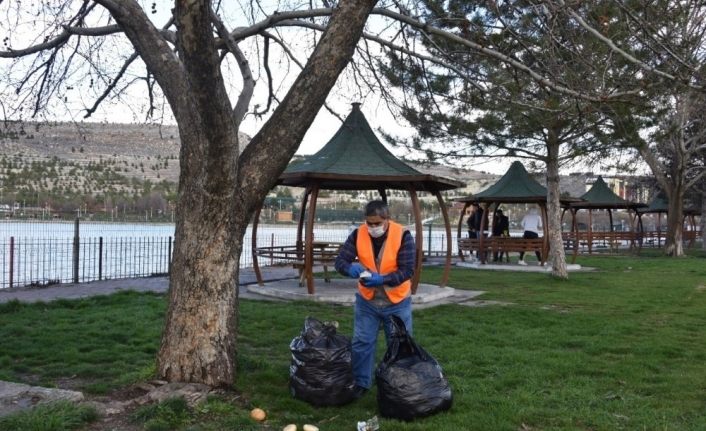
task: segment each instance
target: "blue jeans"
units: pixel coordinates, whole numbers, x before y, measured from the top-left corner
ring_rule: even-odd
[[[373,368],[375,364],[375,357],[378,332],[382,321],[387,343],[388,343],[391,329],[391,321],[390,316],[395,315],[399,316],[404,322],[408,333],[412,335],[412,298],[409,297],[399,303],[382,307],[374,306],[357,293],[354,311],[354,330],[352,344],[352,365],[355,384],[365,388],[371,388],[372,382]]]

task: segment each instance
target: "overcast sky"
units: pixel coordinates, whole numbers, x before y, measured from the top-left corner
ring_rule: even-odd
[[[42,119],[58,121],[94,121],[118,123],[132,123],[144,121],[147,108],[144,83],[132,86],[117,100],[106,99],[89,120],[82,119],[86,108],[92,106],[97,97],[96,90],[79,79],[76,85],[63,89],[62,95],[66,97],[53,101],[51,106],[47,106]],[[394,117],[376,95],[368,90],[361,90],[353,79],[344,72],[327,100],[328,104],[343,119],[351,112],[350,102],[360,102],[363,112],[374,131],[381,129],[388,134],[400,137],[411,137],[415,132],[401,120]],[[297,154],[313,154],[323,147],[341,126],[341,121],[329,112],[326,108],[322,108],[305,136]],[[41,25],[34,16],[29,16],[21,27],[0,21],[0,38],[11,37],[13,48],[23,48],[42,38]],[[280,98],[299,72],[299,67],[288,60],[274,43],[271,47],[270,61],[275,87]],[[267,103],[267,82],[255,59],[261,47],[249,40],[241,42],[241,48],[247,55],[249,50],[253,70],[257,83],[249,110],[261,109]],[[125,38],[114,37],[115,45],[103,44],[101,50],[102,61],[114,63],[104,63],[103,67],[118,68],[133,49]],[[292,50],[302,63],[306,61],[307,54],[313,45],[311,33],[297,33],[297,29],[286,30]],[[505,173],[513,159],[491,160],[477,159],[477,162],[464,161],[462,167],[499,174]],[[234,102],[243,84],[235,64],[227,65],[229,56],[224,64],[224,75],[233,78],[227,81],[227,88]],[[241,125],[241,132],[251,136],[255,135],[270,115],[258,118],[248,114]],[[227,3],[234,9],[223,9],[224,20],[230,22],[230,27],[241,24],[243,10],[237,8],[238,2]],[[136,80],[144,75],[144,65],[137,60],[124,76],[125,81]],[[166,5],[157,7],[157,13],[150,16],[159,27],[166,20],[170,8]],[[259,4],[264,6],[272,3],[273,10],[285,10],[277,0],[266,0]],[[157,120],[167,124],[175,124],[173,118],[166,107],[164,116]],[[14,87],[0,85],[0,100],[14,91]],[[10,6],[0,1],[0,16],[11,12]],[[405,150],[386,145],[397,157],[407,154]],[[0,71],[14,65],[11,60],[3,59],[0,63]],[[144,0],[142,4],[148,9],[152,3]]]

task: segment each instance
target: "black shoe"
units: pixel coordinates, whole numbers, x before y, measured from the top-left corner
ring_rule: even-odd
[[[367,393],[368,389],[364,387],[356,385],[353,389],[353,393],[352,391],[354,401],[355,400],[359,399],[362,397]]]

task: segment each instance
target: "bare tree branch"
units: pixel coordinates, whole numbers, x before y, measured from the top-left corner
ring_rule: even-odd
[[[65,29],[60,35],[51,40],[23,49],[16,50],[0,51],[0,58],[16,58],[40,52],[46,50],[57,48],[65,44],[72,35]],[[81,22],[92,11],[96,4],[88,4],[88,0],[84,0],[82,5],[77,12],[76,15],[69,20],[68,26],[72,26],[74,23]]]
[[[264,50],[263,57],[264,67],[266,72],[268,85],[268,91],[267,104],[264,109],[259,111],[257,109],[253,114],[257,116],[261,116],[268,112],[271,106],[272,101],[275,95],[273,88],[273,80],[271,71],[269,65],[269,37],[265,35],[264,40]]]
[[[122,30],[119,25],[116,24],[114,25],[99,27],[72,27],[67,25],[63,26],[63,27],[69,35],[94,36],[102,36],[109,35],[117,33],[122,33]]]
[[[113,90],[125,73],[130,65],[137,59],[139,55],[135,52],[124,62],[121,68],[100,96],[96,100],[91,108],[87,109],[84,118],[88,118],[95,112],[98,107],[102,102],[110,93]]]
[[[243,81],[243,87],[239,95],[233,111],[233,118],[238,129],[247,111],[254,92],[255,83],[248,60],[242,51],[238,46],[236,41],[232,39],[224,24],[218,16],[213,11],[211,18],[219,35],[225,42],[230,52],[235,58],[240,70]]]
[[[68,41],[72,34],[67,31],[65,31],[55,38],[49,41],[23,49],[16,50],[12,49],[7,51],[0,51],[0,58],[15,58],[34,54],[43,51],[60,47]]]
[[[135,0],[122,0],[118,2],[110,0],[94,0],[109,10],[109,11],[140,54],[141,58],[160,84],[164,82],[170,82],[169,86],[161,85],[173,111],[177,115],[183,110],[194,110],[192,103],[184,99],[189,85],[182,62],[170,48],[167,40],[162,34],[152,23],[140,6]]]

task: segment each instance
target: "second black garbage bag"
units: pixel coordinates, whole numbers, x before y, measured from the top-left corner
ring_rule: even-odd
[[[331,406],[347,404],[353,400],[353,392],[354,384],[351,363],[351,342],[348,337],[338,334],[335,323],[322,322],[312,317],[307,317],[301,335],[294,338],[290,344],[292,359],[290,367],[290,390],[293,396],[316,406]]]
[[[392,316],[393,328],[391,332],[388,348],[383,359],[377,368],[376,375],[378,405],[381,415],[385,417],[399,419],[407,421],[431,415],[441,411],[448,410],[452,404],[452,392],[447,379],[437,361],[428,353],[418,345],[408,333],[402,320],[396,316]]]

